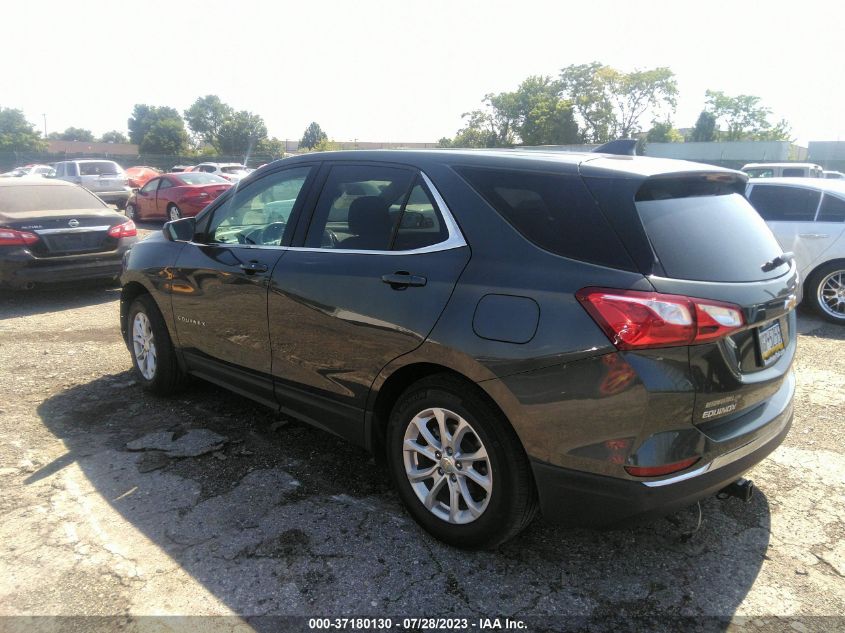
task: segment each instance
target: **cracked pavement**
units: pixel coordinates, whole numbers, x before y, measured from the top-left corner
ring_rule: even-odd
[[[198,381],[176,399],[158,399],[144,393],[131,377],[129,355],[118,335],[119,290],[94,284],[77,289],[59,288],[0,296],[0,490],[0,615],[108,615],[130,619],[140,615],[454,616],[722,616],[727,630],[832,630],[845,622],[819,617],[845,614],[845,465],[842,427],[845,420],[845,328],[825,324],[801,310],[795,424],[784,445],[748,474],[759,490],[750,504],[709,499],[701,503],[702,522],[697,532],[698,508],[612,531],[562,529],[539,521],[497,552],[464,552],[439,544],[420,529],[402,509],[381,468],[365,452],[323,432],[284,418],[247,400]],[[215,441],[210,452],[170,450],[186,437]],[[252,630],[250,620],[220,619],[221,630]],[[151,450],[130,451],[126,444],[146,438]]]

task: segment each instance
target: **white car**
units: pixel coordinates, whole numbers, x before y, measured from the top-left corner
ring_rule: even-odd
[[[18,177],[31,176],[50,177],[55,174],[55,170],[52,166],[37,164],[29,164],[13,169],[12,171],[0,174],[0,177]]]
[[[254,170],[248,168],[242,164],[232,163],[216,163],[208,162],[197,165],[190,170],[214,174],[222,177],[231,182],[237,182]]]
[[[845,180],[807,178],[767,178],[749,180],[746,190],[747,197],[775,235],[784,251],[793,253],[802,279],[805,299],[827,320],[845,325]]]

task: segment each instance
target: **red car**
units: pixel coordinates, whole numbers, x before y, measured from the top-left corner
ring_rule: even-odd
[[[128,181],[128,185],[132,188],[140,188],[153,178],[161,174],[162,172],[152,167],[144,166],[136,166],[125,169],[126,177]]]
[[[208,204],[222,193],[234,185],[220,176],[199,172],[182,172],[165,174],[150,180],[129,199],[126,208],[126,216],[134,220],[164,219],[171,220],[197,215]]]

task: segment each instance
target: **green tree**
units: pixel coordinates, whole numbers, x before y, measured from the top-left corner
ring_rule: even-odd
[[[581,139],[579,128],[575,120],[571,103],[559,97],[559,84],[547,76],[531,76],[521,83],[515,94],[517,107],[517,133],[524,145],[555,145],[579,143]]]
[[[48,138],[52,140],[75,141],[93,142],[95,139],[93,132],[86,129],[74,127],[68,127],[62,132],[54,132],[48,135]]]
[[[286,150],[285,143],[286,142],[275,137],[271,138],[265,138],[259,142],[256,148],[256,153],[264,154],[276,157],[283,157]]]
[[[670,115],[675,109],[678,90],[674,74],[669,68],[662,67],[626,73],[597,62],[587,64],[571,65],[561,70],[560,77],[561,96],[570,101],[583,122],[585,140],[601,143],[618,138],[631,138],[641,131],[640,120],[648,113],[655,115],[665,112]]]
[[[302,138],[299,144],[300,147],[310,150],[314,148],[319,142],[327,140],[327,135],[321,128],[319,124],[315,122],[311,122],[305,130]]]
[[[44,151],[47,147],[47,143],[26,119],[22,111],[18,109],[0,107],[0,151]]]
[[[219,149],[219,137],[221,129],[226,122],[231,120],[235,115],[234,109],[220,100],[217,95],[208,95],[198,98],[184,113],[184,117],[191,131],[200,142]]]
[[[787,122],[783,119],[773,125],[769,120],[771,109],[760,105],[760,97],[749,95],[730,96],[721,91],[706,90],[706,108],[714,117],[724,130],[718,134],[719,140],[730,141],[753,140],[789,140],[791,131]]]
[[[652,128],[645,134],[645,141],[648,143],[675,143],[684,141],[684,137],[673,125],[671,121],[667,119],[666,121],[653,121]]]
[[[693,129],[690,134],[689,140],[693,142],[710,142],[716,140],[716,116],[711,112],[704,110],[700,114]]]
[[[105,133],[100,137],[100,142],[111,143],[128,143],[129,139],[121,132],[116,130],[112,130]]]
[[[179,122],[179,126],[184,132],[184,122],[176,109],[165,106],[151,106],[144,104],[136,104],[133,109],[132,116],[129,118],[127,126],[129,131],[130,142],[138,145],[142,144],[146,135],[157,122],[170,119]]]
[[[166,117],[155,120],[147,130],[139,147],[141,153],[148,154],[181,154],[185,152],[189,140],[182,119],[178,117]]]
[[[252,153],[257,145],[263,140],[267,138],[267,130],[263,119],[259,116],[246,111],[240,111],[234,113],[222,123],[217,133],[218,148],[221,153],[238,155]]]

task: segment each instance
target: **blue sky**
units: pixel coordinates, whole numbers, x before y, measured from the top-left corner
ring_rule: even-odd
[[[624,70],[668,65],[676,74],[680,90],[675,126],[691,127],[703,105],[705,88],[756,95],[779,117],[787,118],[798,141],[845,139],[845,87],[842,48],[845,2],[804,2],[638,1],[541,2],[377,0],[284,2],[237,0],[105,2],[4,2],[1,51],[5,75],[0,86],[0,106],[21,108],[40,130],[46,112],[48,132],[75,125],[100,133],[112,129],[123,130],[134,103],[174,106],[182,111],[201,95],[214,93],[236,108],[261,114],[274,137],[298,139],[309,122],[315,119],[335,140],[430,141],[453,134],[461,125],[461,114],[478,106],[484,93],[512,90],[529,74],[556,74],[563,66],[596,60]]]

